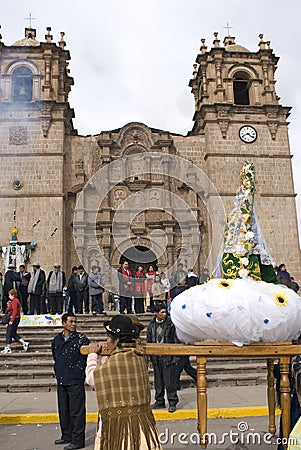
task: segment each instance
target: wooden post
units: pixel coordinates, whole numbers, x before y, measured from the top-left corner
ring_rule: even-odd
[[[208,443],[208,438],[206,434],[207,432],[207,391],[206,368],[206,357],[197,357],[197,398],[198,420],[198,429],[200,436],[200,443],[202,448],[206,448]]]
[[[274,369],[274,359],[268,358],[267,361],[267,396],[268,400],[269,422],[269,432],[273,435],[274,435],[276,431],[275,418],[275,390]]]
[[[290,431],[290,386],[289,373],[290,357],[285,356],[280,358],[280,383],[281,403],[282,423],[283,437],[284,441],[283,446],[285,450],[287,449],[288,444],[287,444]]]

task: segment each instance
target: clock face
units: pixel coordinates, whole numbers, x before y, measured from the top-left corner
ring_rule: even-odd
[[[242,141],[246,143],[253,143],[257,138],[257,133],[256,129],[251,126],[244,126],[240,128],[239,132],[239,136]]]

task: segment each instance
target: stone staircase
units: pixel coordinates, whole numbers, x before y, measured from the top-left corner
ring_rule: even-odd
[[[6,355],[0,355],[0,392],[21,392],[50,391],[56,389],[56,382],[53,370],[53,361],[51,351],[51,342],[54,336],[63,329],[59,326],[39,327],[23,327],[19,326],[18,333],[21,337],[30,342],[28,352],[24,352],[18,343],[12,343],[12,354]],[[207,378],[208,386],[235,385],[253,385],[266,383],[266,363],[264,359],[235,359],[231,360],[222,358],[216,359],[211,358],[207,364]],[[108,316],[79,315],[77,329],[87,335],[91,341],[105,341],[106,335],[103,326],[103,321],[108,320]],[[181,387],[192,387],[194,382],[184,371],[181,376]],[[147,314],[139,315],[139,320],[147,326],[151,319],[153,314]],[[5,326],[0,326],[0,342],[5,344]],[[146,339],[146,328],[141,334],[142,340]],[[150,370],[150,381],[153,386],[153,372]],[[195,357],[191,357],[191,365],[196,365]],[[109,312],[111,316],[115,312]]]

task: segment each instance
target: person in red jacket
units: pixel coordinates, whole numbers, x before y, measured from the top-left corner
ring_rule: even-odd
[[[8,354],[12,353],[11,345],[13,338],[16,342],[20,342],[22,344],[24,351],[28,351],[29,342],[24,341],[17,333],[17,329],[20,322],[21,310],[21,303],[17,297],[18,293],[15,289],[11,289],[8,293],[9,299],[10,300],[7,306],[7,313],[11,312],[12,314],[9,322],[6,329],[6,347],[0,352],[3,354]]]

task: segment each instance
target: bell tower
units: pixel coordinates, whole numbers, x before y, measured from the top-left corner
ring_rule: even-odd
[[[226,36],[222,44],[216,32],[211,49],[207,49],[205,39],[201,40],[200,52],[194,65],[193,76],[189,83],[195,102],[194,125],[188,136],[194,136],[205,142],[204,167],[208,175],[215,184],[228,212],[233,208],[233,198],[240,168],[245,160],[255,163],[257,178],[257,190],[255,198],[255,207],[271,252],[277,263],[286,262],[292,274],[300,276],[300,261],[298,229],[292,171],[287,119],[292,108],[280,104],[275,87],[276,83],[275,74],[279,58],[274,54],[269,41],[265,41],[262,34],[259,35],[258,51],[253,52],[235,42],[235,37]],[[289,234],[289,244],[286,238]]]
[[[54,260],[62,263],[64,232],[64,160],[66,141],[66,136],[76,134],[72,121],[74,114],[68,103],[68,96],[74,79],[69,75],[68,65],[70,58],[69,51],[65,49],[64,33],[61,33],[58,44],[54,43],[50,27],[48,27],[44,42],[38,42],[35,28],[25,28],[25,37],[11,45],[7,46],[0,40],[0,184],[1,220],[0,228],[1,244],[8,241],[11,227],[16,226],[19,231],[19,241],[24,242],[37,241],[35,257],[41,264],[53,264]]]

